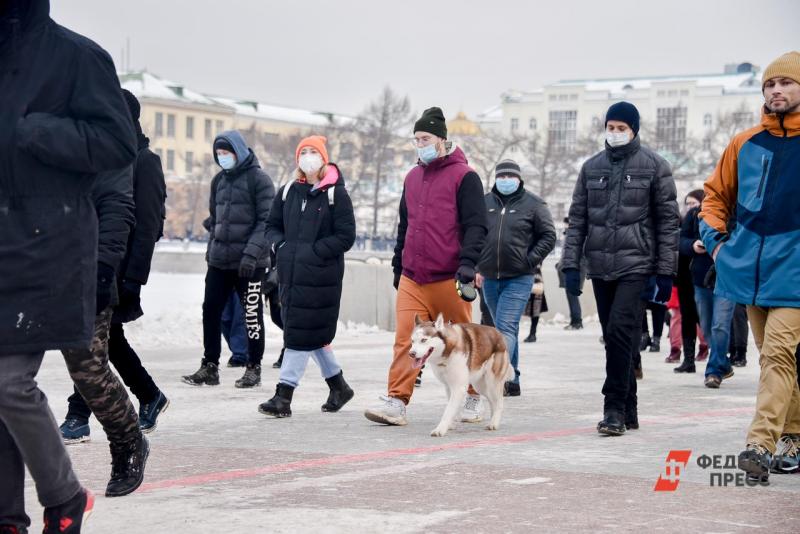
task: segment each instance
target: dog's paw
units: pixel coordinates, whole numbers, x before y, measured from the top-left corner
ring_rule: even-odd
[[[486,429],[491,431],[498,430],[499,428],[499,423],[491,423],[486,426]]]
[[[434,437],[442,437],[446,435],[447,431],[447,429],[442,429],[438,427],[432,431],[430,435]]]

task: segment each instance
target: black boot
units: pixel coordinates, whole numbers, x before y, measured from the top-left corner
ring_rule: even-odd
[[[746,355],[747,347],[735,347],[733,356],[731,359],[731,365],[738,367],[745,367],[747,362]]]
[[[539,317],[534,317],[531,321],[531,326],[529,336],[522,341],[526,343],[536,342],[537,338],[536,334],[539,320]]]
[[[219,373],[217,364],[207,362],[203,358],[200,368],[195,373],[181,377],[184,383],[197,386],[204,385],[219,385]]]
[[[343,377],[343,372],[332,377],[325,379],[330,389],[329,395],[327,401],[321,407],[322,412],[338,412],[347,402],[353,398],[354,392],[346,382]]]
[[[601,434],[612,436],[619,436],[625,434],[626,428],[623,415],[619,412],[615,410],[609,409],[604,412],[604,417],[602,421],[597,424],[597,431]]]
[[[112,459],[112,473],[106,489],[105,497],[116,497],[130,494],[140,486],[143,480],[146,463],[149,453],[149,442],[142,434],[139,438],[123,443],[111,443],[110,447]]]
[[[291,404],[294,388],[286,384],[279,383],[276,388],[276,394],[269,400],[259,405],[258,411],[263,414],[272,417],[279,418],[292,417]]]
[[[627,408],[625,415],[625,428],[628,430],[635,429],[639,429],[638,412],[636,408]]]
[[[285,350],[284,346],[281,350],[278,360],[272,364],[272,367],[277,369],[281,368],[284,354]]]
[[[261,385],[261,365],[255,364],[247,364],[246,370],[242,377],[235,382],[235,388],[249,388],[256,387]]]
[[[649,347],[651,343],[651,339],[648,333],[647,334],[646,332],[641,334],[640,342],[639,347],[639,351],[641,352],[645,350]]]
[[[684,353],[684,357],[683,361],[679,367],[674,368],[675,373],[696,373],[695,362],[695,338],[684,338],[683,341]]]
[[[651,339],[650,345],[649,352],[654,353],[660,353],[660,342],[661,338],[657,336],[653,336]]]

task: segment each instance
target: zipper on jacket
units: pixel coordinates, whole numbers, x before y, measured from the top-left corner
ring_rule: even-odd
[[[500,218],[498,235],[497,250],[497,279],[500,280],[500,260],[501,244],[501,240],[503,224],[504,216],[506,212],[506,206],[504,205],[500,212],[501,217]]]
[[[768,169],[769,164],[769,160],[763,153],[761,157],[762,161],[762,172],[757,192],[756,198],[761,198],[763,191]]]
[[[760,288],[760,264],[763,250],[765,243],[765,236],[762,236],[760,240],[759,249],[756,260],[755,281],[755,286],[752,304],[755,306]],[[773,160],[776,164],[774,171],[775,176],[779,176],[781,159],[784,149],[785,143],[781,143],[779,153],[773,155]],[[771,199],[771,197],[762,201],[761,211],[765,211],[765,207],[769,207]],[[780,119],[780,124],[783,131],[782,139],[786,139],[788,133],[783,124],[783,116]],[[773,193],[775,188],[773,187]]]

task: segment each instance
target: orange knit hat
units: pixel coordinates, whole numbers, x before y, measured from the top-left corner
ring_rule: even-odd
[[[296,149],[296,162],[299,162],[300,152],[305,147],[311,147],[317,150],[323,159],[323,164],[327,165],[330,162],[325,144],[327,141],[326,137],[318,135],[312,135],[301,140]]]

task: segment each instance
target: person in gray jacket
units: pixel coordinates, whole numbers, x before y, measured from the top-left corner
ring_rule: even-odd
[[[587,273],[592,282],[605,342],[606,360],[606,379],[602,390],[604,397],[604,418],[598,425],[598,433],[609,435],[622,435],[626,429],[638,429],[637,390],[632,362],[640,340],[642,318],[646,301],[666,303],[670,297],[673,277],[677,269],[679,217],[675,185],[669,164],[652,150],[641,145],[639,135],[639,112],[631,103],[619,102],[610,107],[606,116],[606,148],[585,162],[577,180],[569,213],[569,223],[562,260],[566,289],[574,295],[581,295],[581,259],[585,255],[587,262]]]
[[[207,255],[208,269],[205,281],[205,295],[203,305],[204,354],[198,372],[183,377],[183,381],[191,385],[219,385],[218,367],[221,351],[221,317],[231,290],[236,289],[243,305],[248,338],[249,361],[242,378],[236,381],[236,388],[248,388],[260,385],[261,365],[264,349],[264,329],[261,284],[270,259],[266,235],[266,226],[275,191],[272,181],[261,169],[258,160],[239,132],[234,130],[224,132],[217,136],[213,144],[215,160],[223,170],[211,180],[208,227],[210,232]]]

